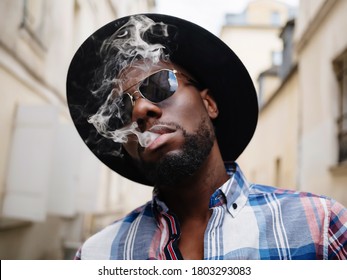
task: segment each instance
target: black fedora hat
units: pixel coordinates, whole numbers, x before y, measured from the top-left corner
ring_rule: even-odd
[[[153,44],[159,44],[164,46],[166,54],[172,62],[180,66],[206,87],[210,89],[218,105],[219,111],[219,116],[214,122],[217,139],[222,154],[223,160],[227,162],[236,160],[251,140],[256,127],[258,116],[258,108],[257,97],[253,83],[244,65],[231,49],[216,36],[199,26],[190,22],[176,17],[159,14],[143,14],[138,16],[145,17],[158,24],[168,26],[166,37],[154,33],[146,38]],[[122,145],[100,135],[92,123],[88,122],[89,117],[95,114],[101,105],[105,103],[107,93],[96,96],[93,91],[98,78],[106,74],[100,70],[107,61],[101,54],[100,49],[105,40],[113,39],[112,35],[121,29],[133,16],[129,16],[112,21],[95,32],[81,45],[74,56],[70,65],[67,77],[67,99],[70,112],[74,123],[81,137],[93,153],[105,164],[114,171],[131,180],[146,185],[153,186],[136,167],[129,155],[125,151],[120,155],[116,153]],[[114,77],[118,71],[112,65],[108,69]]]

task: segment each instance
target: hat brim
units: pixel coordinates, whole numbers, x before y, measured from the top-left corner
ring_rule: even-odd
[[[210,89],[219,109],[219,116],[214,122],[218,144],[224,161],[235,161],[247,146],[253,135],[256,127],[258,116],[258,108],[257,97],[253,83],[244,65],[231,49],[221,40],[210,32],[195,24],[179,18],[160,14],[143,14],[156,22],[162,22],[171,26],[175,26],[175,35],[169,35],[170,43],[176,46],[170,55],[170,60],[183,68]],[[110,36],[128,21],[130,17],[124,17],[111,22],[93,33],[80,47],[74,56],[70,65],[67,77],[67,99],[70,112],[74,123],[81,137],[93,153],[105,164],[114,171],[131,180],[146,185],[153,186],[137,168],[125,151],[122,157],[114,156],[113,151],[119,149],[119,144],[114,142],[99,135],[94,126],[87,121],[89,116],[93,115],[101,104],[93,97],[89,87],[89,82],[94,79],[95,72],[101,63],[98,53],[102,42]],[[99,146],[102,146],[104,152],[100,152]]]

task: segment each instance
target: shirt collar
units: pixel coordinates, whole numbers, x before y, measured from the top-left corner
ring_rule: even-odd
[[[234,217],[239,213],[246,204],[248,199],[249,193],[249,184],[246,179],[240,168],[236,162],[226,163],[226,169],[230,177],[230,179],[221,186],[216,192],[220,192],[224,194],[227,209],[230,214]]]

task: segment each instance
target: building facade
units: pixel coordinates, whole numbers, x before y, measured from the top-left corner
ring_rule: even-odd
[[[221,31],[220,38],[228,44],[242,60],[249,72],[253,81],[257,86],[258,75],[263,71],[273,66],[277,66],[281,64],[281,58],[282,42],[278,35],[282,26],[294,15],[294,10],[289,6],[279,1],[267,0],[258,0],[254,1],[250,1],[243,12],[239,14],[227,14],[225,17],[225,23]]]
[[[302,190],[320,193],[333,197],[347,206],[347,143],[346,139],[347,123],[346,113],[347,109],[347,73],[346,69],[347,39],[345,32],[347,25],[346,15],[347,11],[347,2],[342,0],[327,0],[311,1],[301,1],[297,21],[294,40],[299,63],[298,72],[299,87],[300,91],[299,104],[300,108],[299,135],[298,187]]]
[[[0,4],[0,64],[1,90],[0,99],[2,106],[0,121],[2,132],[0,143],[0,259],[54,259],[71,258],[78,247],[85,238],[102,227],[112,219],[122,216],[145,199],[151,196],[149,188],[135,185],[115,174],[102,164],[86,147],[78,135],[71,121],[66,103],[66,78],[69,64],[75,52],[82,42],[94,31],[115,18],[138,12],[151,12],[156,2],[149,0],[137,0],[133,1],[117,0],[100,1],[92,0],[85,1],[77,0],[50,1],[38,0],[2,0]],[[131,196],[135,191],[138,196]]]
[[[283,55],[283,39],[280,34],[284,37],[291,35],[292,25],[283,28],[287,22],[292,22],[295,14],[295,9],[279,1],[257,0],[249,3],[243,13],[234,15],[227,15],[226,25],[222,29],[221,38],[231,47],[244,63],[251,76],[257,91],[260,111],[257,130],[251,142],[238,160],[238,162],[248,178],[253,182],[281,186],[293,189],[297,184],[297,176],[295,166],[297,162],[297,149],[298,137],[297,133],[298,113],[298,95],[297,76],[295,72],[295,58],[291,55]],[[292,54],[292,49],[287,47],[287,53]],[[288,69],[284,70],[283,65],[289,65]],[[285,42],[292,42],[288,38]],[[279,72],[283,72],[282,77]]]
[[[347,25],[346,16],[347,10],[347,2],[338,0],[326,0],[314,1],[300,1],[295,21],[291,19],[281,26],[277,36],[281,43],[282,60],[280,64],[275,68],[268,58],[268,67],[250,74],[256,77],[260,109],[258,125],[257,130],[250,144],[238,160],[241,166],[250,180],[259,183],[327,195],[347,206],[346,131],[346,87],[346,63],[347,37],[343,35]],[[258,43],[248,54],[255,64],[259,63],[254,54],[259,50]],[[248,53],[240,53],[241,60],[247,61]],[[244,37],[239,37],[228,43],[233,49],[233,44]]]

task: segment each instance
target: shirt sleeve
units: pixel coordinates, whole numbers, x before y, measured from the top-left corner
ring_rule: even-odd
[[[340,260],[347,260],[347,209],[339,203],[333,200],[332,199],[330,221],[328,233],[328,239],[329,244],[328,251],[328,255],[329,259]]]

